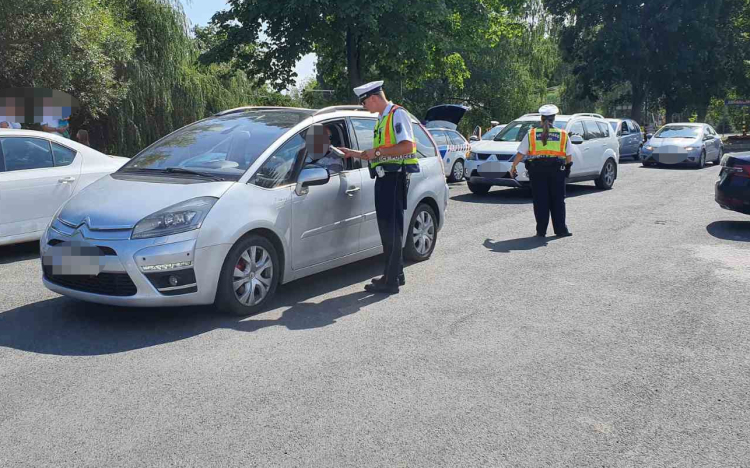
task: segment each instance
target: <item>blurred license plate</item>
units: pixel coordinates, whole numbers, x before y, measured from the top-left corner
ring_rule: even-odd
[[[45,253],[42,259],[43,265],[51,268],[54,275],[78,275],[97,276],[102,270],[102,260],[100,250],[96,247],[85,243],[72,241],[58,244],[49,248]]]
[[[508,164],[494,161],[490,161],[492,162],[487,162],[478,167],[478,171],[480,175],[487,177],[500,177],[508,172]]]

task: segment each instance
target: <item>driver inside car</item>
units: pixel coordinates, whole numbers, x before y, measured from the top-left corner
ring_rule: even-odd
[[[332,133],[328,127],[321,125],[313,125],[306,137],[308,144],[312,146],[313,150],[309,156],[312,162],[326,168],[332,174],[340,172],[344,170],[344,159],[335,155],[331,150]]]

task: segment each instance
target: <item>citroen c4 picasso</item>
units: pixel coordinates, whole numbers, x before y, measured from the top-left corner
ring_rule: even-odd
[[[332,146],[362,149],[371,148],[377,116],[354,106],[340,106],[319,110],[259,107],[228,110],[187,126],[155,142],[118,170],[79,192],[56,213],[40,241],[44,285],[54,292],[87,301],[124,306],[168,306],[214,304],[221,310],[238,316],[259,312],[274,295],[279,284],[380,254],[382,250],[375,212],[374,183],[364,161],[315,154],[305,137],[312,126],[326,127]],[[449,193],[442,162],[433,139],[412,115],[421,171],[411,176],[404,232],[405,257],[417,261],[429,259],[444,221]]]

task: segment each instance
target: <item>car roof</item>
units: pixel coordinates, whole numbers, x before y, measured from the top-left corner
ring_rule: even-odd
[[[443,131],[447,131],[459,133],[458,130],[447,128],[441,127],[437,127],[439,128],[427,128],[428,131],[438,130]]]
[[[73,140],[57,134],[47,132],[21,129],[8,129],[0,128],[0,138],[12,136],[15,137],[29,137],[44,138],[64,146],[66,146],[77,151],[85,150],[100,153],[100,152],[90,147],[81,144]]]

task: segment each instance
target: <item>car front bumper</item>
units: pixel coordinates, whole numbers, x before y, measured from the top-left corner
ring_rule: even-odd
[[[40,241],[41,258],[43,266],[43,285],[54,292],[85,301],[118,306],[143,307],[180,306],[210,304],[214,302],[220,271],[231,245],[225,244],[196,248],[198,230],[167,237],[141,240],[115,239],[106,234],[89,231],[85,226],[72,234],[49,228]],[[75,253],[61,253],[54,246],[70,242],[97,248],[103,254],[97,258],[77,257]],[[89,271],[82,275],[74,266],[91,260],[98,264],[99,274]],[[168,283],[170,275],[180,279],[181,283],[173,287]]]
[[[642,155],[642,161],[669,165],[673,165],[687,163],[697,163],[700,158],[700,151],[687,152],[683,153],[679,152],[665,153],[649,151],[642,150],[641,157]]]
[[[512,161],[483,161],[471,160],[466,162],[466,175],[469,182],[478,185],[486,185],[516,187],[524,187],[529,185],[529,181],[523,162],[517,166],[517,178],[511,178],[509,172],[512,165]],[[486,165],[483,169],[482,165]]]

